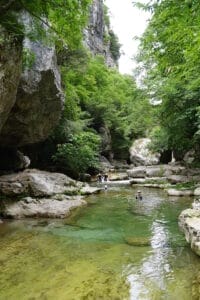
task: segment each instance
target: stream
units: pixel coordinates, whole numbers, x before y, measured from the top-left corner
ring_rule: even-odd
[[[142,188],[143,201],[135,200],[136,189],[132,188],[117,188],[104,191],[99,195],[88,196],[88,207],[76,211],[69,219],[61,220],[6,220],[0,227],[0,300],[34,300],[38,299],[45,300],[90,300],[129,299],[142,300],[179,299],[184,300],[199,299],[198,289],[199,289],[198,277],[200,269],[200,258],[191,251],[178,227],[177,217],[182,210],[191,206],[192,198],[182,197],[178,198],[168,197],[163,190]]]

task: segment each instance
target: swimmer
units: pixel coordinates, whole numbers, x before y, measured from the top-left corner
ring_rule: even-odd
[[[138,200],[142,200],[143,198],[141,192],[142,191],[137,191],[136,198]]]

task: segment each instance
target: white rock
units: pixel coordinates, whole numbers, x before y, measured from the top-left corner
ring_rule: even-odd
[[[193,196],[194,194],[193,190],[182,190],[172,189],[168,189],[167,192],[168,195],[171,196]]]
[[[141,139],[135,140],[132,146],[129,151],[130,153],[130,159],[132,163],[136,166],[143,165],[155,165],[159,163],[160,155],[159,153],[154,153],[149,150],[148,147],[151,141],[151,140],[147,138],[143,138]]]
[[[64,218],[68,216],[72,210],[80,206],[84,206],[88,204],[81,198],[83,197],[77,196],[72,196],[69,201],[69,197],[66,197],[66,199],[61,201],[54,198],[48,198],[34,199],[29,197],[29,201],[22,200],[15,203],[9,204],[8,203],[4,213],[5,217],[10,217],[18,219],[29,217],[33,217],[56,218]]]

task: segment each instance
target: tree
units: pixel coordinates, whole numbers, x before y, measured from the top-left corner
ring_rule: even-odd
[[[140,51],[138,59],[141,64],[141,69],[145,70],[146,76],[144,82],[151,98],[155,100],[162,100],[159,110],[160,122],[161,129],[166,137],[167,148],[185,152],[199,143],[198,126],[199,126],[198,109],[200,105],[199,70],[200,66],[199,51],[200,43],[199,32],[200,18],[199,20],[200,6],[199,1],[176,1],[164,0],[162,1],[152,1],[144,7],[152,12],[152,17],[146,30],[141,40]]]
[[[59,165],[66,169],[66,171],[74,177],[79,177],[80,173],[84,173],[90,168],[97,168],[99,159],[98,158],[100,142],[100,138],[92,132],[82,132],[82,133],[71,136],[67,143],[62,144],[58,144],[56,153],[53,157],[54,161]]]
[[[149,103],[144,93],[139,89],[138,89],[134,80],[131,76],[126,75],[122,75],[116,70],[108,68],[105,64],[102,56],[93,57],[88,54],[88,58],[84,60],[80,60],[80,64],[78,63],[79,59],[78,58],[72,63],[63,68],[63,80],[65,84],[67,93],[66,103],[73,103],[73,108],[78,106],[82,113],[83,119],[86,118],[88,127],[95,129],[97,134],[102,126],[107,128],[111,132],[113,150],[116,158],[128,158],[128,149],[133,139],[141,136],[145,136],[149,126],[151,126],[152,120],[152,107]]]

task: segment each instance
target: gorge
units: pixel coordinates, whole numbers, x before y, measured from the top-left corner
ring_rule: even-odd
[[[166,298],[199,299],[200,207],[198,199],[200,195],[199,112],[198,31],[192,22],[198,23],[199,4],[186,1],[181,2],[182,15],[177,4],[167,0],[147,4],[143,8],[152,11],[152,18],[141,40],[137,59],[144,77],[141,85],[135,75],[121,75],[118,70],[118,60],[120,56],[120,43],[110,24],[108,9],[102,0],[63,1],[21,0],[1,0],[0,5],[0,236],[1,252],[0,299],[161,299]],[[141,200],[135,199],[138,188],[142,194]],[[102,182],[97,182],[98,175],[109,179]],[[154,104],[161,99],[159,106]]]

